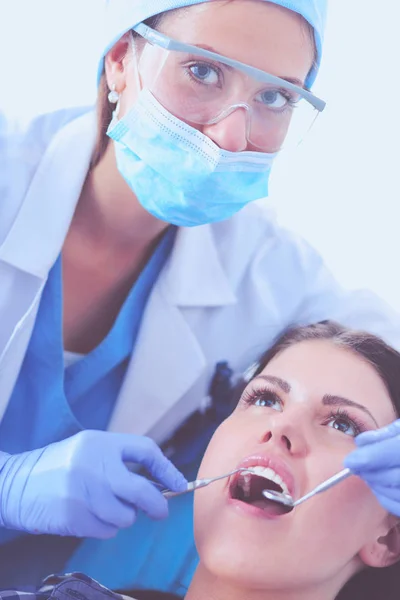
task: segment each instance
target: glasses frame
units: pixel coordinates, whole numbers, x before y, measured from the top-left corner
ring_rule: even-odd
[[[308,90],[259,69],[199,47],[174,40],[142,23],[132,29],[151,44],[154,44],[167,50],[189,53],[220,62],[226,65],[237,69],[259,81],[265,83],[277,85],[297,94],[308,102],[320,113],[326,108],[326,102],[316,96]]]

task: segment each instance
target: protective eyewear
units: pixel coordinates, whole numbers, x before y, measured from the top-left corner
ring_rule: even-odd
[[[214,125],[239,110],[245,117],[244,121],[245,134],[249,144],[259,151],[272,153],[288,146],[298,145],[312,126],[319,114],[327,104],[306,89],[256,68],[205,49],[177,41],[141,23],[133,29],[147,42],[138,59],[138,70],[141,82],[170,113],[188,123],[199,126]]]

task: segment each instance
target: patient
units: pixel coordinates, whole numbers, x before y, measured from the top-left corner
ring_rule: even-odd
[[[288,514],[282,515],[278,506],[263,499],[261,486],[288,490],[296,499],[342,468],[343,459],[353,449],[355,436],[364,431],[385,426],[397,418],[400,411],[400,355],[373,336],[346,330],[332,322],[290,330],[263,357],[255,375],[245,389],[234,412],[217,429],[208,447],[199,472],[199,477],[219,475],[242,465],[268,468],[269,483],[257,476],[246,477],[238,474],[197,491],[195,497],[195,538],[201,562],[184,600],[389,600],[400,598],[400,576],[396,564],[400,556],[400,528],[397,519],[383,509],[367,486],[358,477],[351,477],[325,493],[315,497]],[[137,592],[130,594],[138,599],[172,598],[155,592]],[[91,597],[100,598],[102,594],[99,586]]]
[[[288,515],[280,516],[278,509],[260,499],[258,477],[251,480],[246,502],[244,476],[235,476],[229,481],[217,482],[195,494],[195,538],[201,561],[185,600],[212,598],[216,600],[332,600],[337,598],[351,600],[400,598],[400,578],[384,570],[380,581],[373,592],[373,578],[364,571],[370,567],[381,569],[397,563],[400,555],[400,536],[398,520],[383,509],[367,486],[358,477],[352,477],[300,506]],[[209,445],[200,469],[200,475],[214,476],[241,465],[261,464],[274,469],[274,486],[287,487],[295,499],[303,495],[325,479],[342,469],[343,459],[353,449],[355,436],[363,431],[385,426],[397,418],[400,410],[400,355],[372,336],[350,332],[331,322],[289,331],[265,354],[254,377],[245,390],[235,411],[218,429]],[[346,591],[345,584],[358,574],[358,580]]]

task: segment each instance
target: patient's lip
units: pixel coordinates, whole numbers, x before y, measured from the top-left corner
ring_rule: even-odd
[[[290,469],[283,459],[282,459],[277,456],[270,455],[265,455],[258,453],[246,458],[238,464],[236,468],[260,466],[273,469],[282,479],[285,483],[289,491],[290,495],[294,498],[296,497],[296,487],[295,479]],[[234,476],[233,481],[235,481],[240,476],[240,472]]]

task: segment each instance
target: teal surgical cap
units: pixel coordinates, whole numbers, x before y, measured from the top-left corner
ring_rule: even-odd
[[[213,0],[106,0],[105,38],[103,44],[104,49],[98,71],[98,82],[103,71],[105,55],[125,33],[147,19],[158,14],[174,9],[194,5]],[[313,84],[317,74],[321,60],[322,47],[327,11],[327,0],[259,0],[268,1],[293,11],[303,16],[314,29],[317,52],[317,61],[309,75],[307,83],[309,87]]]

